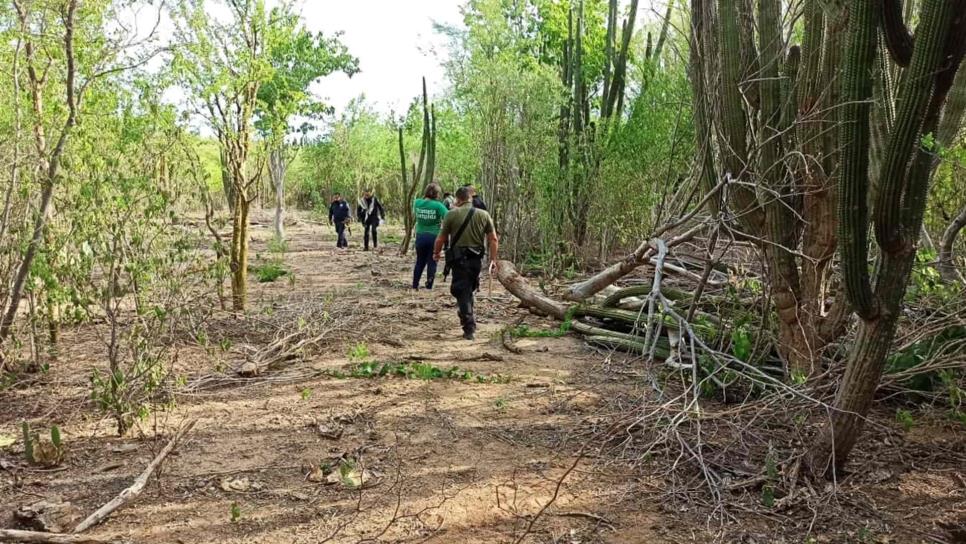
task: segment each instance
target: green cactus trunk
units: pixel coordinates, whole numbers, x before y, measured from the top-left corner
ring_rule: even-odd
[[[741,91],[743,82],[742,43],[742,29],[739,6],[735,0],[718,0],[719,49],[721,78],[720,95],[720,124],[721,138],[725,143],[721,147],[724,170],[722,177],[729,175],[734,182],[746,182],[748,178],[748,139],[749,124]],[[730,203],[743,231],[753,234],[762,233],[763,219],[754,191],[746,186],[736,185],[731,190],[732,199]]]
[[[868,187],[869,110],[862,100],[851,100],[871,93],[871,65],[874,59],[877,0],[857,0],[852,3],[853,14],[850,23],[850,46],[844,70],[847,75],[843,90],[848,103],[843,109],[846,120],[843,127],[843,205],[839,208],[842,227],[842,272],[847,284],[849,297],[861,318],[858,335],[837,393],[830,421],[809,454],[812,472],[832,477],[842,469],[863,428],[865,417],[871,407],[895,333],[904,295],[913,264],[924,211],[932,158],[920,143],[923,135],[936,130],[940,123],[940,112],[962,58],[963,28],[952,28],[962,24],[966,6],[961,0],[924,0],[921,19],[906,76],[903,80],[895,126],[888,145],[882,176],[882,188],[876,204],[876,235],[881,251],[874,289],[868,278],[867,247],[860,245],[869,227],[864,189]]]
[[[402,170],[402,179],[405,197],[405,234],[400,247],[400,255],[405,255],[409,249],[415,224],[414,212],[411,203],[415,197],[418,187],[421,182],[428,185],[433,179],[436,161],[436,121],[434,107],[429,104],[426,81],[424,76],[422,83],[423,126],[418,165],[413,165],[411,179],[407,184],[405,152],[403,142],[403,129],[399,128],[399,148]]]
[[[706,80],[706,72],[707,68],[705,63],[708,37],[708,29],[706,0],[691,0],[691,33],[689,67],[689,78],[693,89],[692,98],[693,114],[698,157],[699,180],[704,191],[709,192],[715,187],[716,183],[710,111],[711,107],[708,96]],[[719,210],[717,198],[710,202],[712,214],[718,215]]]

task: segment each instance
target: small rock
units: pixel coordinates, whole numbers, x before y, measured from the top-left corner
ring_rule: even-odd
[[[230,478],[230,477],[222,480],[220,484],[221,489],[226,492],[235,492],[242,493],[252,491],[257,491],[263,488],[260,483],[251,481],[248,477],[238,478]]]
[[[38,531],[58,533],[68,531],[81,516],[79,509],[68,502],[55,502],[43,500],[20,508],[14,512],[14,518],[22,528]]]
[[[343,431],[343,427],[335,425],[320,424],[317,426],[317,430],[322,437],[328,439],[337,440],[342,437]]]
[[[245,377],[255,377],[258,373],[258,366],[253,362],[248,361],[244,363],[238,367],[237,372],[240,376]]]
[[[110,450],[114,453],[126,453],[136,451],[139,447],[139,445],[135,443],[129,443],[125,444],[120,444],[115,446]]]
[[[314,483],[319,483],[327,481],[326,475],[323,469],[319,466],[313,466],[310,470],[306,477],[307,480]]]

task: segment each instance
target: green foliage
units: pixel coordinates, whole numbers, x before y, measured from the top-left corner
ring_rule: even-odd
[[[258,107],[256,128],[269,139],[278,144],[290,130],[289,122],[292,117],[317,118],[330,110],[322,104],[311,94],[310,85],[326,76],[339,71],[351,76],[359,71],[358,60],[350,55],[345,45],[337,37],[326,37],[322,33],[314,34],[305,29],[302,17],[293,11],[291,5],[285,4],[273,9],[268,17],[268,35],[266,41],[266,55],[270,73],[258,90]],[[300,130],[304,133],[308,128],[304,124]]]
[[[938,255],[934,249],[920,248],[916,255],[911,276],[911,282],[906,295],[907,301],[923,303],[931,299],[938,303],[949,302],[961,293],[956,285],[944,281],[935,265],[938,259]]]
[[[351,348],[348,355],[349,359],[355,361],[362,361],[368,359],[370,355],[370,353],[368,345],[364,343],[358,343]]]
[[[571,331],[575,314],[579,310],[576,306],[569,309],[560,325],[556,328],[547,330],[536,329],[532,329],[524,323],[509,330],[510,335],[515,338],[557,338],[565,336]]]
[[[898,409],[896,413],[896,421],[903,426],[906,431],[910,431],[915,424],[915,420],[912,414],[909,410],[903,409]]]
[[[270,283],[275,281],[279,278],[289,274],[289,270],[284,265],[273,261],[265,262],[251,264],[249,267],[250,272],[254,274],[258,283]]]
[[[939,378],[945,389],[950,413],[951,417],[962,424],[966,425],[966,390],[960,384],[963,376],[961,372],[957,372],[953,370],[944,370],[939,372]]]
[[[752,353],[752,342],[749,324],[742,324],[737,326],[732,330],[731,337],[731,344],[732,354],[737,358],[748,363]]]
[[[941,384],[949,384],[953,374],[943,374],[933,370],[916,372],[916,368],[926,362],[945,356],[953,355],[962,341],[966,338],[966,326],[956,326],[948,327],[930,336],[912,344],[896,352],[887,358],[885,369],[885,374],[895,374],[901,372],[909,376],[902,382],[903,386],[914,391],[931,391],[935,389]]]
[[[393,377],[428,381],[435,380],[450,380],[479,383],[505,383],[509,382],[509,377],[498,374],[494,375],[488,375],[478,374],[455,366],[442,368],[425,362],[387,362],[365,361],[350,366],[346,372],[333,372],[332,377],[343,378],[349,377],[358,379],[389,378]]]
[[[242,516],[242,511],[240,506],[237,501],[233,501],[231,505],[229,510],[230,520],[233,523],[240,521]]]
[[[112,415],[117,422],[119,435],[123,435],[135,421],[146,421],[156,405],[155,400],[167,384],[170,376],[162,361],[148,357],[141,357],[125,368],[118,367],[113,372],[105,374],[95,368],[90,376],[91,388],[91,398],[100,409]],[[160,405],[170,406],[170,402],[161,402]]]

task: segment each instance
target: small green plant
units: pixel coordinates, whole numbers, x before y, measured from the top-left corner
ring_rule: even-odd
[[[752,345],[751,335],[748,327],[745,323],[735,328],[731,334],[731,340],[732,354],[738,359],[747,363],[751,355]]]
[[[232,502],[230,509],[230,520],[232,523],[236,523],[241,520],[242,512],[240,507],[237,502]]]
[[[807,374],[800,370],[794,370],[791,375],[792,382],[796,385],[804,385],[807,381]]]
[[[957,295],[958,289],[953,285],[944,281],[941,275],[934,265],[939,256],[934,249],[920,248],[916,255],[910,282],[906,297],[908,301],[912,302],[922,298],[933,298],[943,302],[951,300]]]
[[[345,371],[334,371],[329,374],[337,378],[349,378],[366,379],[396,377],[400,378],[424,380],[428,381],[441,379],[480,383],[509,383],[509,377],[501,375],[482,375],[456,366],[444,368],[423,362],[387,362],[365,361],[352,365]]]
[[[350,350],[348,355],[350,360],[356,361],[360,361],[368,359],[370,357],[370,353],[368,345],[364,343],[359,343],[354,346]]]
[[[21,427],[24,444],[24,458],[30,464],[51,467],[59,465],[63,460],[66,454],[66,447],[62,440],[58,425],[52,425],[49,431],[49,440],[42,440],[38,434],[32,431],[28,422],[24,421]]]
[[[343,459],[339,466],[339,474],[340,482],[347,487],[352,488],[359,484],[358,483],[355,478],[356,466],[355,461],[351,459]]]
[[[911,430],[915,423],[912,413],[908,410],[903,409],[899,409],[896,413],[896,421],[901,424],[906,431]]]
[[[270,283],[275,281],[279,278],[288,275],[290,271],[282,264],[278,262],[267,262],[254,264],[249,267],[249,271],[254,274],[259,283]]]
[[[496,409],[501,412],[505,412],[508,405],[507,399],[501,397],[495,400],[495,405]]]
[[[31,433],[29,423],[25,421],[22,424],[22,430],[24,445],[24,453],[25,459],[28,463],[33,464],[35,463],[34,450],[34,443],[35,437]]]
[[[778,479],[778,470],[773,451],[769,445],[769,450],[765,459],[765,476],[766,480],[762,488],[762,504],[768,508],[773,508],[775,504],[775,483]]]
[[[312,396],[313,392],[314,391],[310,388],[303,388],[300,392],[300,396],[302,400],[303,401],[307,401]]]
[[[565,336],[571,331],[572,327],[573,319],[577,309],[576,307],[572,307],[566,314],[564,320],[557,328],[548,330],[536,329],[532,329],[525,324],[522,324],[514,328],[510,329],[510,335],[515,338],[556,338]]]
[[[273,238],[268,241],[267,246],[269,252],[273,254],[278,255],[284,254],[288,252],[288,243],[286,239]]]

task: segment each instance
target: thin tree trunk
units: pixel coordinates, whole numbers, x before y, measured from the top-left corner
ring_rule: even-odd
[[[251,202],[240,195],[235,197],[235,210],[233,214],[232,248],[231,255],[231,270],[232,276],[231,280],[233,309],[239,312],[245,311],[247,300],[247,277],[248,245],[247,232],[249,211]]]
[[[63,22],[65,31],[63,40],[66,69],[66,99],[68,114],[56,144],[49,154],[43,124],[43,101],[44,79],[38,76],[33,65],[32,43],[28,42],[25,47],[27,57],[34,111],[36,118],[34,124],[34,137],[44,176],[43,188],[31,238],[15,277],[8,306],[0,324],[0,349],[9,335],[22,299],[24,285],[42,241],[63,152],[70,134],[77,121],[79,98],[76,94],[75,86],[74,41],[74,19],[77,8],[77,0],[70,0],[67,5]],[[14,4],[22,25],[26,25],[28,16],[19,3]],[[0,350],[0,367],[5,359]]]
[[[938,268],[944,280],[949,281],[955,281],[957,278],[957,270],[953,258],[953,253],[955,241],[959,234],[966,226],[966,206],[963,207],[945,231],[940,242],[940,249],[938,263]],[[960,274],[959,278],[962,282],[962,277]]]
[[[284,241],[285,237],[284,228],[284,179],[286,174],[287,166],[284,154],[284,149],[281,147],[272,151],[269,165],[270,175],[275,191],[275,202],[276,206],[273,226],[274,226],[275,239],[279,241]]]
[[[22,41],[18,36],[16,43],[12,61],[13,91],[14,124],[13,139],[13,152],[11,168],[11,179],[6,191],[2,216],[0,220],[0,241],[4,240],[8,228],[13,197],[19,183],[20,167],[20,147],[22,124],[22,116],[20,104],[20,85],[19,64]],[[23,24],[20,29],[23,31]]]

